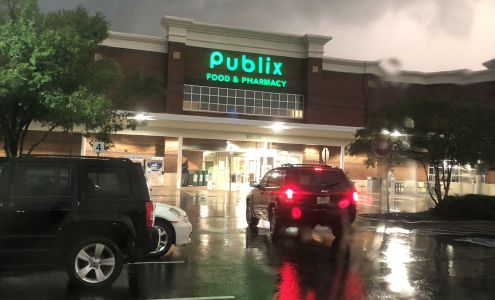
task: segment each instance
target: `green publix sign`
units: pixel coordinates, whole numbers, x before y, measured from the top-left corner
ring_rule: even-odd
[[[266,56],[259,56],[255,59],[249,58],[247,55],[243,54],[239,57],[226,56],[221,51],[214,51],[210,54],[209,63],[209,68],[211,71],[206,73],[206,80],[211,81],[241,84],[280,87],[286,87],[287,82],[283,76],[284,67],[282,62],[272,61],[270,57]],[[228,73],[218,73],[214,72],[218,67],[228,71]],[[235,71],[247,74],[244,76],[232,75]]]

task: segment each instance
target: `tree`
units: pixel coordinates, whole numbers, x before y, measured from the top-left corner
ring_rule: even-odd
[[[95,60],[93,55],[99,44],[107,37],[109,25],[102,14],[90,16],[87,10],[81,7],[71,10],[63,10],[46,14],[41,13],[36,0],[3,0],[0,12],[0,137],[4,139],[6,155],[14,157],[25,153],[24,140],[31,125],[36,122],[46,129],[44,136],[27,151],[28,155],[55,129],[71,132],[76,129],[87,135],[95,132],[100,140],[108,141],[111,133],[127,129],[134,129],[138,123],[130,118],[132,114],[125,111],[140,97],[163,92],[161,79],[153,75],[146,76],[139,73],[124,79],[119,65],[112,59],[104,57],[100,60]]]
[[[378,135],[385,135],[393,145],[393,150],[390,156],[381,160],[391,160],[396,162],[402,159],[410,159],[420,162],[427,174],[429,166],[433,167],[434,173],[433,187],[427,182],[429,195],[438,208],[448,196],[450,187],[453,166],[469,164],[473,166],[494,161],[495,145],[495,136],[493,130],[495,123],[493,116],[495,112],[494,106],[489,102],[485,102],[480,99],[471,97],[440,97],[432,99],[411,99],[394,103],[368,115],[365,127],[357,131],[355,141],[348,146],[348,152],[352,155],[364,154],[366,158],[365,163],[367,167],[375,165],[380,159],[372,150],[372,140]]]

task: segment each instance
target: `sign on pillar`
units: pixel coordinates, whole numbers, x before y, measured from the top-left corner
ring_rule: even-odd
[[[99,154],[105,151],[105,144],[104,142],[100,142],[96,141],[98,142],[93,142],[93,143],[92,147],[94,152],[99,156]]]

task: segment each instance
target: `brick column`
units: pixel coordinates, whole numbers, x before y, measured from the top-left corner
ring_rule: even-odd
[[[183,111],[183,95],[184,73],[184,67],[185,45],[182,43],[172,42],[168,42],[168,58],[167,103],[167,108],[166,112],[174,114],[181,114]]]
[[[164,154],[164,158],[165,186],[174,187],[180,187],[180,183],[182,154],[182,137],[177,138],[173,137],[165,137]]]
[[[319,94],[319,84],[320,76],[319,76],[322,71],[322,58],[307,58],[306,83],[307,90],[306,95],[304,111],[304,120],[308,123],[314,123],[314,121],[319,121],[315,123],[320,123],[319,108],[314,106],[315,103],[319,103],[321,97]]]

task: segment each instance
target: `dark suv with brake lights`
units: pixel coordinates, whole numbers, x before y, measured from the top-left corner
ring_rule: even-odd
[[[0,158],[0,270],[8,270],[53,265],[63,266],[72,281],[84,286],[104,286],[112,284],[120,274],[124,263],[135,259],[155,249],[159,241],[158,232],[154,227],[154,206],[151,201],[145,177],[141,166],[126,159],[104,158],[36,157]]]
[[[271,170],[263,177],[260,183],[253,182],[249,183],[254,189],[250,191],[246,199],[246,218],[250,228],[256,228],[260,218],[270,221],[270,234],[272,238],[280,234],[285,227],[301,227],[308,226],[313,228],[317,225],[330,226],[335,237],[341,237],[344,231],[349,228],[356,216],[356,203],[358,199],[358,195],[353,185],[341,169],[327,166],[311,165],[293,165],[289,164]]]

